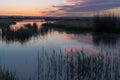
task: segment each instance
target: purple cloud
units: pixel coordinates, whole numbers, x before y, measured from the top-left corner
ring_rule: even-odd
[[[84,3],[83,1],[82,3],[83,0],[73,0],[75,4],[73,5],[69,5],[57,6],[53,6],[61,10],[68,12],[84,12],[95,11],[99,11],[103,10],[112,9],[118,7],[120,7],[120,0],[84,0]],[[78,2],[79,1],[79,3],[75,3]],[[72,0],[67,0],[70,1]]]
[[[72,13],[72,14],[75,13],[79,13],[77,12],[81,13],[94,12],[107,10],[116,8],[120,7],[120,0],[65,0],[66,4],[58,6],[57,4],[55,7],[55,5],[51,7],[57,9],[53,11],[55,11],[54,15],[55,13],[59,13],[60,15],[60,12],[63,12],[67,14]],[[46,12],[49,13],[49,11]],[[51,11],[50,12],[51,14]]]

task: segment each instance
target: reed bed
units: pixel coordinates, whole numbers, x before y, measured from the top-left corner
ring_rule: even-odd
[[[70,20],[66,21],[68,20],[63,20],[57,21],[53,23],[44,23],[43,26],[51,28],[56,28],[64,30],[73,31],[83,31],[98,32],[105,32],[110,33],[108,32],[113,33],[120,33],[120,18],[111,14],[107,13],[109,14],[103,15],[98,15],[100,14],[93,16],[95,17],[89,18],[88,16],[87,20]]]
[[[111,14],[101,15],[97,14],[99,15],[94,16],[93,19],[93,27],[94,31],[99,32],[120,32],[120,18]]]
[[[61,52],[57,52],[53,51],[53,53],[45,53],[47,52],[41,53],[39,51],[38,56],[38,80],[70,80],[120,80],[120,64],[119,59],[120,61],[119,55],[118,58],[115,58],[108,54],[104,55],[101,55],[99,54],[95,56],[86,54],[83,51],[74,53],[72,54],[66,54],[60,51]]]
[[[0,72],[0,80],[17,80],[15,74],[12,73],[8,71],[4,70],[1,69]]]

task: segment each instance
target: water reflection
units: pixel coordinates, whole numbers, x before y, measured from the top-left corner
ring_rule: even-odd
[[[35,21],[19,21],[21,22],[16,22],[16,24],[14,24],[10,25],[10,29],[12,30],[16,30],[15,31],[21,28],[22,26],[23,28],[25,24],[31,24],[33,26],[34,23],[36,23],[39,30],[44,22],[41,22],[37,21],[39,22]]]
[[[40,37],[40,35],[44,37],[46,35],[50,33],[53,29],[46,27],[42,27],[42,24],[46,22],[35,22],[31,21],[33,22],[26,21],[28,22],[21,21],[23,22],[18,22],[4,23],[0,23],[1,27],[0,25],[0,33],[2,38],[1,38],[3,41],[10,42],[18,41],[22,43],[27,41],[31,39],[29,38],[36,37],[39,35]],[[101,45],[99,44],[111,45],[115,45],[117,43],[120,36],[115,34],[98,33],[94,33],[90,34],[92,33],[73,32],[65,31],[57,29],[54,29],[54,30],[59,32],[60,34],[64,34],[63,36],[65,37],[60,38],[64,40],[65,39],[69,40],[72,39],[76,40],[80,42],[88,43],[89,44],[93,44],[97,46]]]
[[[19,22],[12,22],[1,24],[0,22],[0,54],[1,66],[11,71],[16,72],[16,76],[21,80],[54,80],[85,80],[119,80],[120,78],[120,69],[119,71],[120,63],[119,64],[120,56],[120,39],[120,35],[112,34],[87,33],[77,32],[72,32],[61,30],[48,28],[41,26],[44,22],[28,21],[23,21]],[[39,50],[42,46],[43,47],[47,50]],[[13,42],[16,43],[16,42],[21,44],[13,44]],[[38,49],[40,53],[37,54]],[[20,45],[22,44],[27,44],[25,45]]]
[[[119,35],[115,34],[112,34],[108,33],[110,34],[106,33],[94,33],[92,34],[93,36],[93,41],[95,45],[100,45],[100,43],[102,43],[108,45],[115,45],[117,42],[119,38]]]
[[[1,30],[0,28],[1,38],[0,38],[3,42],[4,41],[9,44],[9,43],[14,42],[18,42],[23,44],[31,40],[31,39],[40,37],[44,39],[45,37],[48,38],[47,34],[48,35],[51,35],[49,34],[56,36],[60,36],[61,42],[66,41],[76,40],[73,42],[77,42],[80,43],[80,46],[77,46],[77,48],[69,46],[67,47],[69,48],[65,47],[64,51],[66,48],[67,50],[65,51],[71,51],[67,49],[71,49],[70,48],[70,47],[75,51],[81,51],[79,50],[83,49],[88,52],[91,53],[103,53],[103,54],[107,52],[112,52],[112,54],[115,50],[117,54],[118,52],[119,54],[119,37],[120,37],[118,33],[118,35],[114,34],[100,33],[90,33],[82,32],[84,33],[80,32],[72,32],[56,29],[54,29],[46,27],[42,27],[42,24],[46,22],[38,22],[30,21],[32,22],[26,21],[28,22],[21,21],[23,22],[14,22],[4,23],[0,23],[1,27],[0,26]],[[58,35],[55,33],[52,32],[56,32],[54,31],[58,32]],[[71,46],[75,46],[77,45],[73,45]],[[52,33],[54,34],[51,34]]]
[[[9,26],[4,28],[2,28],[0,32],[1,32],[1,37],[2,41],[6,41],[6,43],[14,42],[18,42],[17,41],[21,43],[24,43],[28,41],[33,37],[36,37],[42,35],[40,36],[44,36],[49,32],[48,29],[44,29],[40,27],[42,26],[40,26],[42,23],[41,24],[37,23],[32,23],[34,22],[28,23],[28,22],[23,24],[19,23],[12,25],[14,24],[9,24]]]
[[[120,43],[120,35],[118,34],[99,33],[71,33],[73,32],[70,33],[63,36],[65,37],[61,38],[65,40],[70,40],[72,39],[78,41],[80,43],[81,43],[82,46],[78,46],[74,45],[75,46],[69,46],[65,47],[66,51],[70,52],[71,51],[75,51],[73,52],[77,51],[81,51],[79,50],[83,49],[89,53],[95,54],[99,53],[104,54],[109,53],[114,55],[119,54],[120,50],[120,45],[119,47]]]

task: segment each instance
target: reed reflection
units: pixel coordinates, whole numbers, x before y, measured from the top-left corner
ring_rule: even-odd
[[[33,37],[41,36],[45,36],[49,31],[48,29],[41,28],[36,24],[38,23],[34,23],[32,24],[28,23],[23,25],[20,25],[20,24],[16,26],[12,26],[15,24],[8,24],[4,23],[0,25],[2,25],[2,27],[0,27],[1,29],[0,33],[1,31],[1,39],[2,41],[6,41],[6,43],[14,42],[18,42],[17,41],[21,43],[24,43],[28,41]]]
[[[111,34],[103,33],[95,33],[91,34],[93,35],[93,41],[95,45],[99,45],[101,43],[108,45],[115,45],[117,42],[119,38],[119,35],[115,34]]]

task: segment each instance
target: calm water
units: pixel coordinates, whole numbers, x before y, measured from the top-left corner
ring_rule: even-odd
[[[48,53],[46,54],[49,55],[54,52],[59,53],[59,51],[62,53],[67,54],[71,54],[82,50],[86,53],[92,55],[96,55],[100,54],[104,56],[106,54],[111,56],[119,60],[120,52],[120,35],[118,34],[114,34],[98,33],[72,32],[65,31],[53,29],[47,29],[43,27],[42,26],[42,25],[44,22],[28,20],[26,21],[15,22],[17,23],[9,25],[10,29],[5,33],[2,32],[2,29],[0,29],[0,64],[2,68],[10,71],[11,72],[15,73],[17,79],[22,80],[37,80],[44,77],[44,80],[53,80],[52,78],[45,78],[46,75],[43,75],[44,74],[46,74],[51,71],[46,70],[46,72],[44,72],[48,67],[45,67],[45,65],[48,66],[46,59],[47,58],[40,58],[43,60],[39,63],[45,62],[43,72],[42,76],[40,75],[38,71],[39,67],[38,62],[39,59],[38,52],[40,56],[44,53]],[[26,25],[30,25],[30,26],[34,25],[38,27],[32,32],[28,33],[27,32],[24,36],[24,31],[21,37],[20,32],[17,33],[17,30],[24,29],[25,29],[24,26]],[[68,78],[63,78],[65,74],[64,70],[62,71],[63,75],[58,77],[54,78],[56,76],[51,76],[55,79],[54,80],[65,80]],[[75,76],[74,79],[70,79],[70,77],[69,76],[68,80],[78,80]],[[111,79],[115,80],[114,78],[115,76],[116,75],[111,73],[113,72],[110,73],[114,76]],[[100,79],[98,80],[107,80],[104,78]],[[118,80],[120,79],[120,77],[119,77],[115,79]],[[119,68],[118,77],[119,75],[120,70]],[[116,64],[120,65],[119,63]],[[62,66],[62,65],[63,64],[59,65]],[[61,67],[62,68],[64,67],[65,66]],[[86,80],[88,80],[87,77]],[[120,67],[119,65],[118,68]]]

